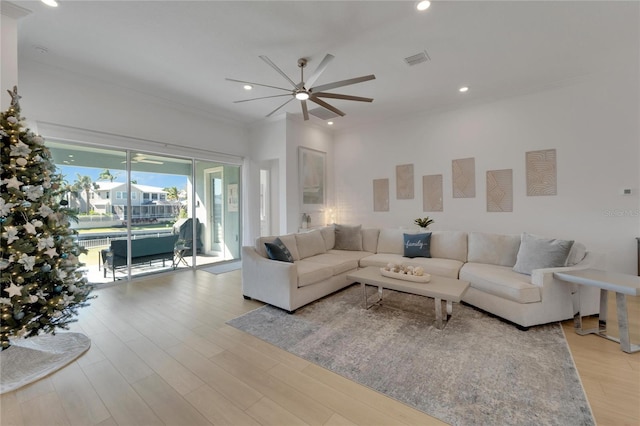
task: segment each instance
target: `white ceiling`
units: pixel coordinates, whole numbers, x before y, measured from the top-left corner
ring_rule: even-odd
[[[245,123],[257,122],[283,102],[283,97],[236,104],[235,100],[283,93],[273,89],[257,87],[247,93],[239,84],[226,81],[227,77],[288,88],[288,83],[257,56],[266,55],[295,81],[299,81],[298,57],[309,58],[308,76],[328,52],[336,57],[316,83],[317,85],[373,73],[377,79],[332,91],[375,98],[372,104],[339,100],[326,100],[348,114],[335,120],[337,129],[416,112],[447,109],[544,88],[613,66],[638,53],[638,2],[584,1],[437,1],[425,12],[416,12],[414,1],[225,1],[60,1],[59,8],[50,8],[37,1],[12,1],[33,12],[19,21],[19,61],[43,63],[87,75],[136,91]],[[410,68],[404,61],[405,57],[427,50],[431,60]],[[282,110],[302,116],[299,101],[292,101]],[[468,84],[470,91],[463,95],[456,89]],[[310,117],[315,123],[324,124],[318,118]],[[46,47],[46,54],[34,47]]]

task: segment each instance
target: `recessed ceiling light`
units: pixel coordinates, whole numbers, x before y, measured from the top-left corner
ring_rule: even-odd
[[[253,86],[249,84],[247,84],[242,87],[246,90],[252,90],[253,88]]]
[[[428,1],[424,0],[417,3],[416,8],[419,11],[423,11],[429,8],[431,3]]]
[[[55,0],[41,0],[42,2],[48,6],[53,7],[57,7],[58,5],[57,1]]]
[[[463,93],[468,91],[469,89],[469,87],[465,86],[459,88],[459,92],[462,92]]]
[[[334,124],[334,122],[333,121],[329,121],[326,123],[330,126]]]

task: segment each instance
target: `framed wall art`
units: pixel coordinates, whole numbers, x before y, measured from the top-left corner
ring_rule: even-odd
[[[443,174],[437,175],[427,175],[423,176],[423,212],[443,212]]]
[[[299,182],[301,194],[301,203],[304,209],[311,210],[324,208],[326,201],[326,153],[308,148],[299,147]]]
[[[389,179],[373,179],[373,196],[374,212],[385,212],[389,211]]]
[[[557,195],[557,175],[556,152],[555,148],[554,149],[543,150],[526,152],[526,174],[527,196],[550,196]]]
[[[452,160],[452,176],[453,198],[474,198],[476,194],[475,181],[475,158],[467,158],[465,159],[458,159]]]
[[[413,164],[397,165],[396,168],[396,193],[397,199],[414,199],[414,168]]]
[[[486,172],[487,207],[487,212],[513,212],[513,173],[512,169],[504,169],[502,170],[491,170]]]

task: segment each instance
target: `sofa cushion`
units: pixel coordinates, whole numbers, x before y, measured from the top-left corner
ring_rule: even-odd
[[[421,265],[426,273],[458,279],[460,269],[464,263],[458,260],[441,258],[423,258],[417,257],[412,259],[407,258],[403,258],[402,265],[416,267]]]
[[[359,261],[364,258],[371,256],[371,252],[361,251],[356,251],[336,250],[334,249],[327,252],[329,254],[333,254],[338,255],[342,258],[346,260],[354,260]]]
[[[473,232],[468,233],[468,262],[492,264],[497,265],[514,267],[521,241],[520,235],[504,235],[491,233]]]
[[[410,234],[418,233],[410,230],[402,229],[383,229],[380,230],[378,240],[377,253],[385,253],[403,255],[404,251],[403,236],[405,233]]]
[[[291,254],[287,248],[282,242],[279,238],[276,238],[273,243],[265,243],[265,248],[269,259],[274,260],[292,263],[294,262],[293,258]]]
[[[325,243],[325,250],[327,251],[333,249],[335,245],[335,230],[333,226],[325,226],[327,227],[322,227],[320,230],[322,236]]]
[[[404,245],[404,249],[403,256],[411,258],[420,257],[431,258],[430,247],[431,233],[410,234],[404,233],[403,236]]]
[[[347,250],[362,251],[362,242],[361,225],[351,226],[335,224],[335,242],[334,249],[341,250]]]
[[[453,278],[458,278],[459,271],[464,262],[450,259],[424,258],[416,258],[410,259],[397,254],[387,253],[378,253],[373,255],[367,256],[360,260],[360,267],[372,266],[377,267],[384,267],[390,263],[408,266],[419,266],[423,267],[426,273]]]
[[[372,253],[376,253],[378,242],[379,234],[380,230],[376,228],[361,229],[362,235],[362,250]]]
[[[312,231],[295,234],[296,244],[301,260],[318,254],[322,254],[326,252],[325,240],[323,238],[320,230],[314,230]]]
[[[287,248],[291,254],[294,260],[300,260],[300,258],[296,243],[295,235],[291,234],[286,235],[263,237],[257,238],[255,247],[257,252],[263,257],[268,258],[268,257],[264,243],[273,243],[276,238],[279,238],[284,244]]]
[[[315,262],[312,262],[305,259],[294,262],[297,266],[298,282],[298,287],[302,287],[314,284],[332,277],[333,273],[332,267]]]
[[[565,266],[574,241],[563,240],[546,238],[526,233],[522,233],[521,238],[521,242],[517,257],[517,261],[513,268],[515,272],[530,275],[534,269],[561,267]]]
[[[458,231],[433,231],[431,238],[431,256],[434,258],[440,258],[453,259],[462,262],[467,262],[467,233]]]
[[[530,283],[530,277],[513,271],[511,267],[477,263],[465,263],[460,272],[460,279],[470,282],[471,287],[483,292],[497,296],[519,303],[532,303],[541,301],[541,295],[540,288]]]
[[[325,253],[309,257],[305,259],[310,262],[314,262],[331,267],[333,275],[337,275],[358,268],[358,259],[353,258],[349,259],[339,254],[331,253]]]

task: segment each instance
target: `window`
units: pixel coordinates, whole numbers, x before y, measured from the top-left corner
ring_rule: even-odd
[[[105,192],[104,198],[107,199],[111,198],[110,197],[110,192],[106,191],[108,192]]]
[[[153,200],[158,200],[158,195],[157,193],[153,193],[152,195],[151,193],[152,199]]]
[[[127,192],[125,191],[117,191],[116,194],[116,199],[126,199],[127,197]]]
[[[143,193],[143,200],[144,200],[148,201],[150,198],[150,194],[148,193]]]
[[[131,193],[131,198],[132,200],[136,200],[137,198],[137,191],[136,193],[135,191]]]
[[[160,200],[166,200],[166,194],[162,193],[160,195]]]

